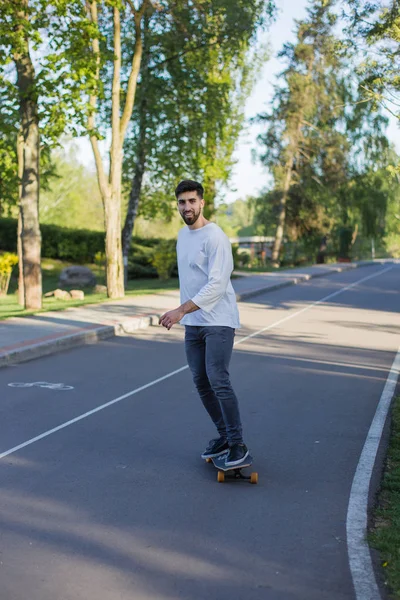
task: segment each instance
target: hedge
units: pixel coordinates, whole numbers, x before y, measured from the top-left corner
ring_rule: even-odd
[[[77,263],[94,262],[95,255],[99,252],[104,252],[104,233],[95,231],[70,229],[52,225],[41,225],[42,243],[42,257],[64,260]],[[17,251],[17,219],[4,218],[0,220],[0,250],[13,252]]]
[[[42,257],[63,260],[77,264],[94,263],[96,254],[104,254],[105,248],[105,232],[71,229],[53,225],[41,225],[42,243]],[[128,260],[128,278],[157,277],[157,272],[152,263],[155,247],[159,244],[159,239],[133,237]],[[0,218],[0,251],[7,252],[17,252],[17,220],[9,218]],[[177,265],[173,270],[173,275],[177,276]]]

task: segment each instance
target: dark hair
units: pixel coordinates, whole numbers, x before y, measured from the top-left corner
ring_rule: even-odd
[[[203,198],[204,190],[203,186],[199,183],[195,181],[191,180],[182,180],[178,185],[175,190],[175,196],[178,197],[182,193],[191,191],[195,191],[202,200]]]

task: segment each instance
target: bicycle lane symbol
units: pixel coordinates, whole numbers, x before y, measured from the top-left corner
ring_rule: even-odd
[[[19,383],[15,382],[7,384],[9,387],[20,388],[26,388],[37,387],[60,391],[71,390],[75,388],[72,386],[66,385],[62,383],[37,382],[27,383]]]

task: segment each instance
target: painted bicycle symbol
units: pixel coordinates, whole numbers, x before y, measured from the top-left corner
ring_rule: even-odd
[[[30,383],[9,383],[8,386],[18,388],[24,388],[37,387],[63,391],[66,390],[70,390],[74,389],[73,386],[69,386],[62,383],[37,382]]]

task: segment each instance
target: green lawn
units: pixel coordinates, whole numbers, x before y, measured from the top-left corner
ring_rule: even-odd
[[[374,523],[369,535],[370,545],[379,551],[385,575],[385,581],[390,591],[390,597],[394,600],[400,600],[400,397],[396,397],[394,404],[392,419],[392,427],[391,436],[382,484],[377,506],[374,513]]]
[[[152,293],[159,293],[163,291],[174,289],[178,289],[178,279],[174,278],[167,281],[161,281],[157,279],[134,279],[128,282],[126,296],[141,295]],[[17,289],[17,269],[14,269],[14,273],[10,285],[9,293],[4,297],[0,297],[0,320],[6,318],[14,316],[27,316],[41,311],[26,311],[18,304],[16,291]],[[53,311],[62,310],[69,307],[104,302],[108,300],[106,293],[94,293],[92,288],[84,289],[85,294],[85,300],[66,300],[68,301],[57,300],[52,297],[43,299],[43,311]],[[58,288],[58,281],[61,270],[70,265],[61,261],[47,259],[43,259],[42,265],[43,281],[43,294]],[[96,276],[98,285],[105,285],[105,276],[104,269],[96,265],[86,265],[93,271]]]

